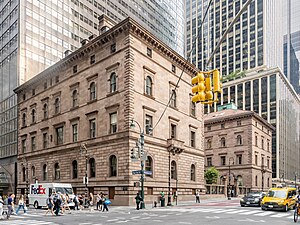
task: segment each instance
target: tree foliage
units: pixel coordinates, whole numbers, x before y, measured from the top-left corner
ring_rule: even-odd
[[[215,167],[211,167],[209,168],[208,168],[204,175],[207,184],[217,183],[217,181],[219,176],[219,172]]]

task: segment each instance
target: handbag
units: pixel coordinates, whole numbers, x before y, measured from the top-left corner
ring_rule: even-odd
[[[105,204],[108,205],[112,204],[111,203],[111,202],[108,198],[106,201],[105,199]]]

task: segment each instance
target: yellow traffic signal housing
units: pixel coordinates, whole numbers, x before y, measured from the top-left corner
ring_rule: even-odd
[[[208,100],[212,100],[213,98],[212,88],[211,83],[211,79],[209,75],[206,79],[205,77],[205,99]]]
[[[220,75],[218,70],[214,70],[213,73],[213,89],[214,93],[221,93],[221,88],[220,79]]]
[[[192,78],[192,84],[197,86],[192,87],[192,92],[195,93],[196,93],[196,95],[192,97],[192,102],[200,102],[205,101],[206,96],[205,93],[205,78],[203,73],[198,73],[196,77]]]

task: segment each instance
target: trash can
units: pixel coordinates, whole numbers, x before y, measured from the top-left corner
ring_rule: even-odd
[[[165,207],[165,198],[163,196],[160,200],[161,204],[161,207]]]

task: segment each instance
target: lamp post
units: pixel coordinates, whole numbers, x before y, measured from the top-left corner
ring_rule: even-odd
[[[25,157],[23,157],[23,164],[25,167],[25,180],[26,184],[25,197],[26,206],[29,206],[29,200],[28,196],[29,192],[28,194],[29,189],[28,170],[28,163]]]
[[[295,188],[297,188],[297,182],[296,184],[297,178],[297,172],[296,171],[294,172],[295,176]]]
[[[144,200],[141,203],[141,209],[143,209],[145,208],[144,199],[144,160],[141,154],[144,154],[144,130],[143,130],[138,122],[132,119],[130,126],[130,128],[134,128],[135,127],[134,123],[136,123],[138,126],[140,130],[140,141],[139,139],[140,145],[140,152],[141,170],[141,198]]]
[[[228,185],[230,193],[228,195],[228,200],[231,200],[232,195],[231,184],[231,169],[230,171],[231,167],[230,169],[231,163],[231,159],[233,161],[234,160],[233,157],[230,157],[229,160],[229,184]]]
[[[169,169],[168,184],[168,201],[167,206],[171,206],[172,205],[171,202],[171,151],[169,151],[169,157],[168,155],[169,163]]]
[[[80,152],[82,155],[84,150],[85,152],[85,175],[84,182],[87,195],[88,193],[88,186],[87,188],[88,180],[88,173],[87,175],[88,165],[87,167],[88,163],[88,159],[87,150],[86,143],[82,143],[80,148]]]

